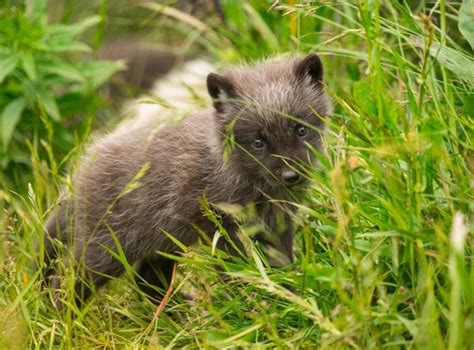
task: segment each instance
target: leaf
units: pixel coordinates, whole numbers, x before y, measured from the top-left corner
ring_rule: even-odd
[[[26,74],[30,80],[35,81],[37,78],[36,67],[35,62],[33,57],[30,53],[26,53],[21,56],[23,69],[24,69]]]
[[[430,54],[438,60],[442,64],[448,69],[457,74],[459,78],[469,81],[474,86],[474,61],[468,57],[464,55],[459,51],[450,48],[442,47],[436,43],[432,43],[430,50]]]
[[[60,114],[59,109],[56,102],[54,98],[48,91],[44,90],[39,90],[38,94],[39,98],[39,103],[42,105],[49,116],[56,121],[60,122]]]
[[[90,52],[91,48],[85,44],[80,42],[74,41],[67,41],[67,42],[60,40],[62,41],[56,41],[55,43],[53,40],[50,44],[50,51],[53,52]]]
[[[86,18],[79,22],[74,24],[68,25],[68,31],[74,35],[74,36],[78,35],[82,33],[91,27],[97,24],[101,21],[101,17],[98,15],[95,15],[87,17]]]
[[[56,61],[50,61],[42,65],[44,72],[60,76],[69,80],[77,82],[84,82],[85,80],[83,76],[80,71],[76,69],[73,65],[62,61],[54,60]]]
[[[464,0],[460,8],[459,15],[458,26],[459,30],[464,37],[469,43],[472,49],[474,50],[474,0]]]
[[[72,24],[53,24],[48,26],[45,31],[48,34],[56,35],[57,34],[64,36],[74,37],[82,33],[89,28],[95,25],[101,21],[101,16],[95,15],[86,18],[80,22]]]
[[[430,55],[437,59],[439,63],[443,65],[448,69],[454,73],[458,75],[458,77],[469,82],[474,86],[474,60],[473,60],[459,51],[448,47],[442,47],[439,43],[433,42],[430,47],[429,50]],[[424,48],[423,39],[417,36],[412,38],[414,45],[420,48]]]
[[[2,83],[5,78],[14,70],[17,65],[19,60],[17,56],[12,55],[8,57],[0,59],[0,83]]]
[[[96,88],[100,86],[109,79],[112,75],[126,67],[124,61],[108,61],[105,60],[101,61],[97,61],[85,63],[80,69],[82,73],[89,81],[91,88]]]
[[[2,132],[3,146],[4,150],[7,150],[9,144],[15,128],[19,121],[22,113],[26,105],[26,101],[22,96],[10,102],[7,106],[6,104],[2,114]]]

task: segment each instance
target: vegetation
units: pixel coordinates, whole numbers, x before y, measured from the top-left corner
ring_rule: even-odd
[[[312,184],[299,204],[296,262],[285,269],[265,269],[265,260],[255,248],[249,260],[224,261],[205,246],[188,250],[177,258],[180,272],[165,310],[155,316],[156,307],[141,294],[133,279],[133,269],[97,292],[83,310],[70,303],[60,310],[53,307],[51,290],[41,288],[41,275],[33,266],[41,261],[42,252],[36,253],[36,241],[42,236],[44,219],[56,202],[58,189],[70,184],[69,168],[90,135],[92,119],[109,108],[97,94],[97,88],[122,66],[120,62],[103,62],[77,53],[88,49],[83,40],[99,47],[109,4],[102,0],[96,16],[79,19],[65,15],[56,25],[47,22],[46,1],[32,0],[23,4],[0,7],[0,72],[1,154],[0,199],[4,208],[0,221],[0,348],[181,348],[247,347],[252,348],[472,348],[474,344],[474,297],[473,174],[474,59],[473,2],[361,1],[352,2],[266,1],[221,1],[224,23],[215,15],[203,22],[184,12],[149,3],[131,6],[138,22],[157,23],[158,31],[173,31],[175,38],[219,63],[255,59],[279,53],[318,52],[325,63],[327,88],[335,103],[335,114],[328,120],[323,152],[316,152],[321,166],[308,172]],[[73,299],[73,271],[64,264],[69,273],[62,287],[68,301]],[[192,293],[195,300],[185,300],[181,292]]]

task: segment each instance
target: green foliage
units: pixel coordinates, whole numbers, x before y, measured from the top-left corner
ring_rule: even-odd
[[[90,48],[78,39],[80,35],[101,21],[99,16],[88,17],[76,23],[47,23],[47,1],[34,0],[16,4],[4,5],[0,10],[0,91],[1,141],[0,154],[2,173],[0,181],[4,186],[25,188],[26,182],[32,180],[24,173],[31,173],[32,165],[30,151],[33,146],[41,159],[46,157],[46,150],[39,145],[46,140],[56,161],[61,160],[74,146],[74,136],[80,129],[87,117],[92,116],[103,103],[96,91],[110,76],[123,67],[122,62],[100,61],[89,59],[82,59],[78,54],[90,52]]]
[[[154,319],[155,306],[143,297],[134,280],[134,272],[122,254],[116,256],[126,267],[126,276],[112,280],[112,284],[97,293],[82,311],[69,302],[59,311],[50,304],[51,290],[41,288],[41,280],[29,265],[38,258],[33,243],[42,229],[45,202],[51,203],[52,182],[59,182],[59,173],[47,167],[47,177],[39,161],[33,161],[33,174],[41,174],[29,189],[20,193],[24,205],[0,220],[5,230],[0,240],[0,317],[11,322],[0,322],[0,345],[7,347],[63,348],[162,348],[398,348],[468,349],[474,347],[474,278],[473,193],[474,149],[471,36],[467,3],[376,1],[347,2],[265,1],[222,1],[226,23],[190,21],[188,15],[163,11],[163,6],[149,6],[150,13],[173,17],[176,30],[189,31],[199,45],[221,60],[253,59],[276,53],[315,51],[322,56],[325,64],[325,81],[335,103],[335,114],[327,120],[323,151],[313,150],[321,166],[307,171],[311,186],[298,204],[296,262],[284,269],[268,269],[264,258],[249,238],[244,245],[252,248],[249,260],[228,260],[209,246],[190,249],[177,258],[181,275],[164,313]],[[39,109],[42,123],[58,124],[40,100],[33,105],[19,87],[17,94],[0,92],[1,100],[11,119],[5,126],[14,130],[9,149],[21,139],[17,131],[27,114]],[[13,74],[4,79],[20,86],[21,78],[44,74],[39,59],[32,62],[19,57],[0,60]],[[75,274],[63,258],[57,264],[67,272],[62,291],[66,301],[73,301]],[[56,149],[57,134],[41,144]],[[242,227],[242,238],[254,234],[253,227]],[[83,84],[74,80],[75,74],[68,70],[70,87]],[[194,300],[184,300],[180,292],[193,295]],[[56,100],[63,121],[62,98]],[[208,207],[207,215],[218,223],[218,219]],[[224,231],[212,241],[225,237]]]
[[[471,0],[463,0],[460,10],[459,17],[459,24],[458,24],[460,32],[462,33],[464,37],[470,44],[472,49],[474,50],[474,2]]]

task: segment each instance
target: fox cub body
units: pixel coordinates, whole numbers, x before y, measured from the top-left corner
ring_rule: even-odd
[[[288,57],[265,61],[255,66],[230,70],[224,75],[208,74],[207,87],[214,104],[213,109],[197,111],[178,123],[172,123],[159,127],[150,122],[126,130],[122,128],[97,140],[87,151],[73,177],[73,192],[70,198],[62,202],[47,221],[45,239],[46,263],[50,266],[56,255],[54,238],[73,245],[75,259],[83,263],[86,279],[77,282],[76,290],[80,299],[88,298],[92,285],[99,287],[107,281],[107,276],[119,276],[125,268],[110,252],[117,252],[117,240],[129,262],[136,264],[141,286],[148,294],[153,294],[153,286],[163,287],[171,275],[173,263],[157,253],[176,253],[178,248],[169,235],[188,246],[196,243],[199,237],[198,231],[207,233],[211,239],[217,227],[204,216],[201,204],[204,195],[211,205],[224,203],[242,206],[253,205],[263,224],[263,232],[256,237],[263,245],[273,248],[283,256],[286,263],[293,261],[294,229],[289,216],[278,202],[288,199],[291,187],[305,183],[300,169],[312,161],[311,147],[317,148],[320,144],[322,121],[331,111],[329,98],[323,92],[323,67],[318,56],[311,54],[305,57]],[[237,224],[231,216],[220,212],[222,227],[227,231],[233,244],[221,238],[218,247],[233,255],[244,249],[236,234]],[[224,145],[232,141],[233,148],[224,161]],[[284,264],[269,256],[270,264],[276,266]]]

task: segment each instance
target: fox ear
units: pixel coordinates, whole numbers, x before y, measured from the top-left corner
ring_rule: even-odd
[[[209,94],[213,100],[214,107],[219,111],[222,111],[223,105],[227,99],[231,99],[236,97],[235,89],[231,81],[227,77],[219,75],[215,73],[210,73],[207,77],[207,87]]]
[[[323,66],[321,61],[318,55],[313,53],[309,54],[298,63],[295,68],[295,73],[298,79],[304,79],[309,76],[313,84],[318,85],[322,82],[323,76]]]

